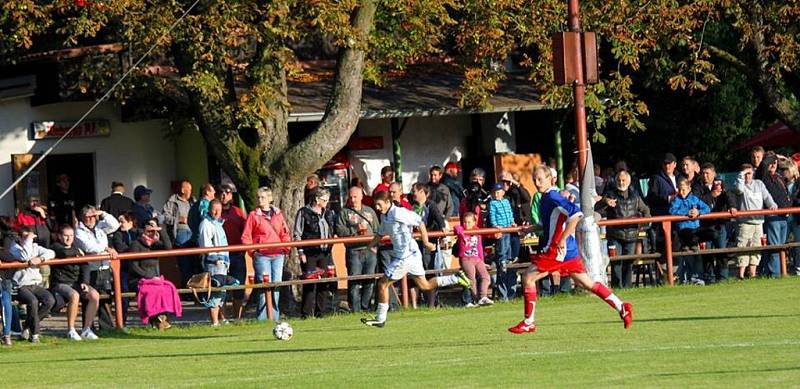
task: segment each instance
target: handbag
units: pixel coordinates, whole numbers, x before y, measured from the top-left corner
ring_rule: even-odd
[[[205,301],[208,301],[211,297],[211,274],[208,272],[204,272],[193,275],[187,282],[187,287],[191,289],[195,298],[198,302],[202,304],[204,300],[200,299],[197,292],[197,289],[207,289],[207,295]]]

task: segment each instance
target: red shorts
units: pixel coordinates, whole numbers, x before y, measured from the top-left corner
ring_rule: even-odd
[[[531,256],[531,262],[536,266],[538,271],[552,273],[558,272],[562,277],[567,277],[572,273],[587,273],[579,256],[571,259],[567,259],[562,262],[542,254],[536,254]]]

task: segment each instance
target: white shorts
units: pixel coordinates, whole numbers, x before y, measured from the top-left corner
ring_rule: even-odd
[[[401,259],[392,259],[392,260],[385,270],[385,275],[389,280],[396,281],[400,280],[407,274],[414,276],[425,276],[425,271],[422,262],[421,253],[415,253],[414,255]]]

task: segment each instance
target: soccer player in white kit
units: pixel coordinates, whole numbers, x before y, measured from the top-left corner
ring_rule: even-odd
[[[374,250],[384,235],[389,235],[393,245],[392,259],[378,283],[376,316],[372,319],[362,318],[362,323],[369,326],[384,327],[389,307],[389,296],[388,291],[392,284],[409,274],[420,290],[426,291],[455,284],[459,284],[466,288],[470,287],[470,282],[464,271],[453,275],[436,277],[429,280],[425,278],[425,272],[422,262],[422,254],[413,236],[413,228],[418,227],[423,244],[429,251],[434,251],[437,247],[429,241],[426,228],[421,217],[415,213],[392,203],[388,192],[383,191],[376,194],[374,198],[376,208],[381,214],[382,222],[378,231],[369,247]]]

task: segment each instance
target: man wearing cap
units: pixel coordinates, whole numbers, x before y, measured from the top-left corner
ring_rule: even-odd
[[[669,208],[672,200],[675,196],[677,192],[677,186],[675,173],[676,163],[676,159],[674,155],[670,153],[666,153],[662,160],[661,171],[652,177],[649,184],[649,190],[647,198],[647,202],[651,210],[651,214],[654,216],[669,215]]]
[[[452,204],[452,210],[451,214],[445,216],[449,217],[454,216],[458,216],[461,200],[463,199],[465,190],[458,178],[459,166],[454,162],[448,162],[444,168],[444,174],[441,181],[449,190]]]
[[[783,178],[778,172],[778,159],[775,153],[769,152],[765,156],[755,175],[760,178],[769,193],[776,204],[778,208],[787,208],[792,206],[792,202],[789,196],[786,184]],[[778,245],[786,243],[788,232],[788,215],[785,214],[781,215],[765,215],[763,228],[768,240],[768,245]],[[779,253],[775,251],[766,252],[767,256],[767,260],[761,262],[761,274],[770,277],[776,278],[781,276],[781,269]]]
[[[132,210],[135,201],[129,198],[124,195],[125,187],[122,182],[113,181],[111,185],[112,192],[111,195],[103,199],[100,207],[102,210],[115,217],[115,218],[124,213]]]
[[[132,211],[136,217],[137,227],[144,228],[147,221],[153,218],[159,218],[159,223],[161,221],[158,213],[150,203],[150,196],[153,190],[139,184],[134,190],[134,197],[135,203],[133,204]]]

